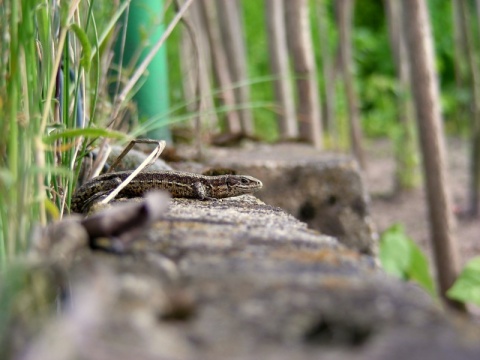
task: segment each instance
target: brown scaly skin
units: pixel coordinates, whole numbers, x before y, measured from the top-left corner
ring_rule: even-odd
[[[263,185],[261,181],[250,176],[244,175],[230,175],[208,176],[191,173],[175,171],[149,171],[141,172],[119,193],[118,198],[124,197],[129,198],[143,196],[148,190],[167,190],[173,197],[180,198],[190,198],[202,200],[211,199],[217,199],[237,196],[252,193],[260,189]],[[71,211],[80,213],[84,212],[99,198],[107,195],[112,191],[132,173],[132,171],[123,171],[119,172],[101,175],[92,179],[76,190],[72,198]]]

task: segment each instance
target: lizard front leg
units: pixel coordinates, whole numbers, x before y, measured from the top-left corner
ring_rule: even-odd
[[[195,182],[192,187],[194,191],[194,197],[201,200],[217,200],[209,196],[209,194],[207,194],[207,190],[206,186],[199,181],[197,182]]]

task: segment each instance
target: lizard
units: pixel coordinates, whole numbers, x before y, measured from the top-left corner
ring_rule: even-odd
[[[261,181],[253,177],[245,175],[223,175],[211,176],[171,170],[172,171],[149,171],[141,172],[119,193],[118,198],[125,197],[129,198],[143,196],[148,190],[166,190],[175,198],[189,198],[203,200],[227,198],[252,193],[262,188],[263,185]],[[71,211],[79,213],[86,212],[92,203],[107,195],[111,192],[133,172],[131,171],[121,171],[98,176],[90,180],[81,186],[74,192],[71,203]]]

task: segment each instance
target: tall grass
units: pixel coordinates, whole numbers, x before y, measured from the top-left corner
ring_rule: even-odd
[[[39,166],[44,159],[38,149],[42,144],[39,134],[41,123],[41,111],[47,105],[42,102],[42,95],[48,85],[39,80],[39,75],[51,71],[51,66],[46,68],[45,63],[50,61],[51,54],[45,44],[35,42],[36,25],[33,18],[39,16],[39,33],[45,30],[42,23],[45,18],[47,9],[43,7],[37,7],[34,1],[2,2],[1,18],[3,41],[0,67],[1,75],[0,92],[1,96],[0,123],[2,133],[0,150],[1,174],[0,182],[2,197],[0,212],[1,239],[0,244],[0,260],[2,264],[26,247],[27,236],[30,229],[29,219],[45,220],[45,211],[42,201],[41,189],[43,184],[39,175],[43,166]],[[43,66],[40,60],[40,48],[43,56]]]
[[[9,328],[13,322],[20,320],[23,325],[37,329],[40,325],[39,319],[53,309],[58,296],[54,278],[45,278],[42,274],[49,273],[49,268],[39,269],[23,262],[12,261],[27,250],[32,229],[36,224],[44,224],[68,212],[70,200],[78,178],[82,159],[100,139],[111,138],[127,141],[129,136],[111,129],[115,115],[122,114],[129,105],[132,94],[120,85],[118,89],[124,97],[112,103],[108,89],[116,22],[128,7],[130,0],[124,0],[121,4],[94,0],[63,2],[52,0],[0,0],[0,237],[0,358],[7,357],[15,345]],[[131,85],[136,82],[125,78],[118,83]]]
[[[3,37],[0,42],[0,163],[0,264],[5,265],[18,254],[26,250],[33,224],[44,224],[51,218],[60,217],[68,207],[79,169],[79,160],[85,151],[87,142],[82,140],[89,137],[108,136],[122,137],[122,135],[93,128],[91,123],[97,114],[97,104],[100,99],[100,83],[107,72],[101,67],[106,63],[102,60],[101,49],[115,24],[102,17],[103,29],[98,29],[95,14],[112,15],[107,12],[105,4],[77,0],[67,3],[44,0],[0,0],[0,30]],[[128,2],[113,15],[116,20]]]

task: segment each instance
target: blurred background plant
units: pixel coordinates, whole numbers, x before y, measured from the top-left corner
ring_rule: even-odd
[[[356,80],[359,91],[363,126],[366,137],[379,137],[390,136],[397,126],[397,110],[396,105],[397,79],[388,35],[387,20],[385,16],[385,5],[383,1],[367,0],[356,6],[352,34],[355,51]],[[240,1],[243,20],[245,41],[248,47],[248,76],[251,89],[251,97],[259,105],[251,107],[255,121],[255,134],[268,141],[274,141],[279,139],[274,107],[274,94],[271,73],[266,52],[268,45],[268,41],[265,26],[265,9],[256,2]],[[451,1],[430,1],[431,18],[435,40],[437,68],[441,82],[442,92],[442,103],[448,131],[452,134],[464,133],[467,125],[464,118],[457,116],[458,103],[466,105],[469,95],[468,91],[459,92],[455,85],[455,58],[452,50],[454,46],[452,8]],[[182,30],[174,33],[168,41],[168,52],[170,100],[174,107],[185,103],[184,83],[188,74],[194,70],[182,68],[181,54]],[[334,49],[338,42],[338,31],[334,16],[333,1],[321,0],[326,8],[326,21],[329,46]],[[322,57],[318,31],[312,31],[316,63],[322,66]],[[344,109],[345,103],[344,95],[338,91],[336,103],[337,112],[340,122],[345,120],[346,113]],[[313,30],[318,30],[318,17],[313,8],[317,0],[312,1],[310,7],[310,19]],[[180,107],[177,113],[189,114],[188,107]],[[319,89],[323,89],[324,76],[319,76]]]
[[[380,239],[380,261],[385,271],[390,274],[405,281],[410,281],[419,285],[434,298],[438,300],[438,293],[435,284],[435,280],[431,273],[431,268],[429,259],[417,244],[406,233],[403,225],[396,223],[382,233]],[[452,287],[448,290],[447,295],[450,298],[465,303],[480,306],[480,257],[474,257],[465,265]]]

